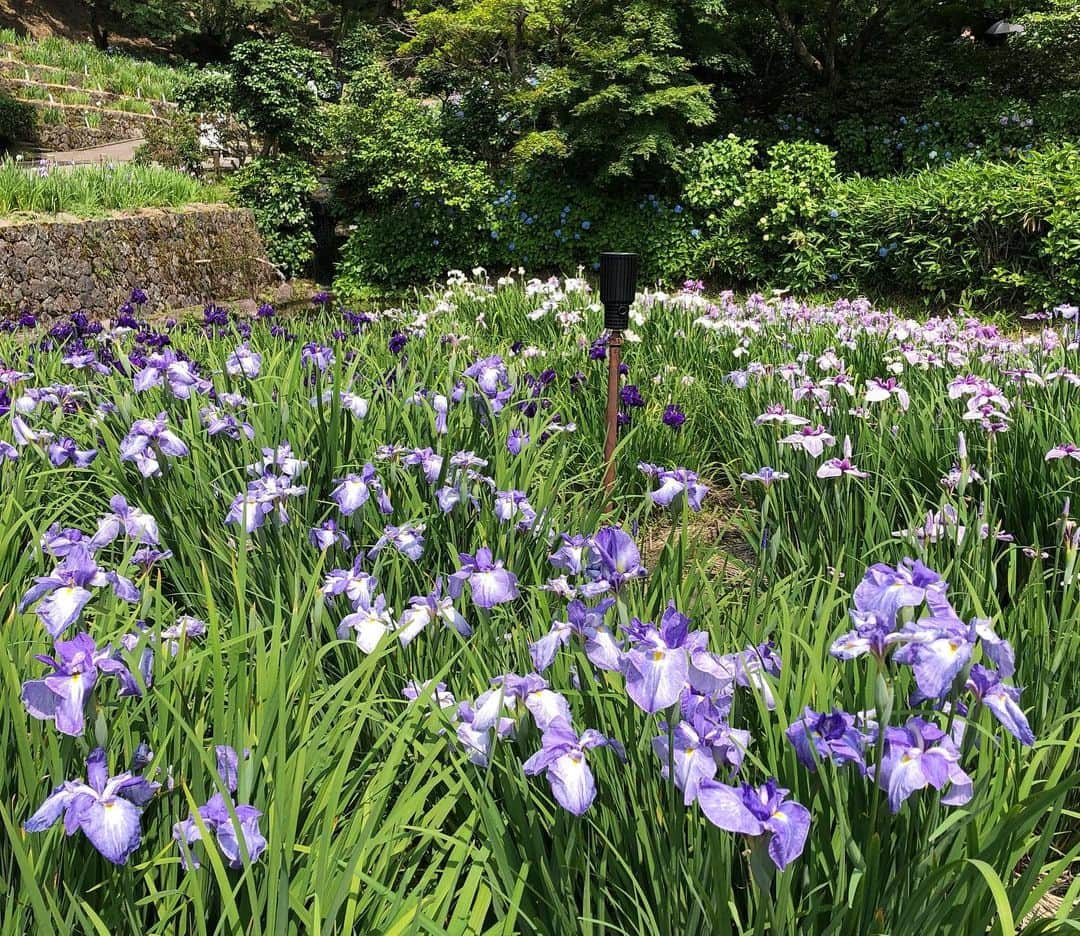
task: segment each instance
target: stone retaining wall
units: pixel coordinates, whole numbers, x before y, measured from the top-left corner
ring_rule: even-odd
[[[137,285],[147,293],[152,309],[198,305],[206,302],[253,298],[280,284],[281,276],[266,259],[264,245],[249,210],[218,206],[197,205],[174,209],[153,209],[97,220],[79,220],[63,217],[25,221],[0,220],[0,314],[9,315],[23,308],[36,312],[65,313],[81,309],[101,315],[114,313]]]
[[[162,119],[154,116],[70,105],[50,104],[46,102],[25,101],[39,112],[31,142],[47,150],[75,150],[89,148],[127,140],[139,139],[145,136],[147,126]],[[64,122],[54,122],[45,119],[44,111],[49,109],[64,116]],[[93,113],[96,126],[86,126],[86,113]]]

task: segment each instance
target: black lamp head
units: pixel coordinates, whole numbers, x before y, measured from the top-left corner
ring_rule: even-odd
[[[629,310],[636,293],[636,285],[639,269],[639,257],[636,253],[606,252],[600,255],[600,299],[605,311],[604,320],[604,328],[611,331],[622,331],[629,327]]]

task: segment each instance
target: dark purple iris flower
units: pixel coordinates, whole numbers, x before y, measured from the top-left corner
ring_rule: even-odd
[[[818,713],[806,706],[802,718],[792,723],[786,731],[786,736],[793,746],[800,763],[812,772],[816,772],[818,760],[828,760],[839,765],[855,763],[862,774],[866,773],[864,754],[866,744],[873,741],[876,732],[865,733],[857,728],[857,716],[835,709],[830,713]]]

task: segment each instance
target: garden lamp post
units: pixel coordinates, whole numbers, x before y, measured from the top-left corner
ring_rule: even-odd
[[[621,355],[623,332],[629,325],[629,308],[634,299],[639,268],[639,257],[636,253],[607,252],[600,255],[599,287],[601,303],[604,307],[604,327],[609,332],[608,349],[608,386],[607,397],[604,487],[609,494],[613,488],[615,476],[614,454],[618,432],[619,386]]]

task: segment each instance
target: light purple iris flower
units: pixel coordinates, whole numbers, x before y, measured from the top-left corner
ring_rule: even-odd
[[[29,680],[23,684],[21,698],[29,714],[41,720],[53,720],[58,731],[69,736],[81,736],[84,730],[84,711],[96,684],[99,672],[114,676],[121,682],[119,696],[137,696],[142,693],[126,664],[114,657],[109,646],[99,651],[94,641],[87,633],[80,633],[70,640],[57,640],[55,646],[55,656],[39,655],[35,658],[53,669],[53,673],[41,679]]]
[[[213,835],[228,867],[235,869],[244,868],[245,862],[256,862],[268,845],[258,826],[261,811],[249,805],[233,804],[217,791],[197,812],[204,828]],[[173,838],[181,847],[181,863],[184,868],[199,869],[200,863],[190,848],[195,842],[203,840],[202,831],[193,813],[189,818],[173,825]],[[216,747],[217,768],[223,784],[230,793],[235,793],[239,758],[233,749],[225,745]]]
[[[444,626],[452,628],[464,637],[471,637],[472,629],[462,615],[457,611],[452,597],[442,595],[443,581],[441,576],[430,593],[410,598],[408,607],[403,611],[397,624],[397,636],[403,646],[407,645],[429,625],[441,620]]]
[[[1080,447],[1072,443],[1066,443],[1061,445],[1056,446],[1047,452],[1044,460],[1048,462],[1053,460],[1071,458],[1080,462]]]
[[[391,609],[387,608],[386,601],[383,595],[377,595],[371,600],[358,602],[353,611],[342,620],[337,629],[337,636],[342,640],[353,639],[356,645],[367,655],[375,651],[382,639],[394,626]]]
[[[801,449],[814,458],[818,458],[823,454],[824,448],[835,445],[836,439],[821,425],[816,427],[804,426],[798,431],[780,439],[780,444],[787,444]]]
[[[464,371],[464,376],[473,378],[484,396],[489,402],[493,412],[497,413],[502,409],[513,393],[504,361],[496,355],[477,360]]]
[[[501,522],[508,523],[515,522],[518,530],[530,530],[537,520],[537,514],[530,504],[525,492],[517,490],[495,491],[494,514]]]
[[[453,598],[459,597],[466,582],[469,584],[473,601],[478,607],[486,609],[508,602],[518,597],[519,591],[516,576],[504,567],[502,560],[494,560],[491,550],[485,546],[477,550],[475,556],[464,553],[459,554],[461,568],[450,576],[448,584],[450,593]]]
[[[386,516],[393,512],[389,498],[371,463],[365,463],[360,475],[351,473],[337,481],[337,487],[332,491],[330,498],[337,503],[343,515],[349,516],[366,503],[374,493],[379,511]]]
[[[251,379],[258,377],[262,363],[262,356],[258,353],[251,350],[248,344],[244,343],[240,345],[230,353],[226,361],[226,372],[231,376],[237,377],[241,376]]]
[[[865,733],[857,727],[858,717],[836,709],[829,713],[819,713],[806,706],[802,718],[792,723],[785,733],[795,750],[798,761],[811,772],[817,772],[817,761],[830,761],[839,765],[854,763],[864,775],[866,773],[865,745],[874,740],[875,733]]]
[[[122,534],[140,545],[156,546],[160,544],[160,534],[157,522],[154,517],[135,506],[129,504],[122,495],[114,495],[109,502],[111,511],[98,520],[98,529],[90,541],[91,549],[97,549],[110,543]]]
[[[35,611],[52,637],[57,637],[78,620],[83,609],[93,595],[90,589],[110,585],[118,598],[132,603],[139,600],[139,591],[129,580],[115,572],[105,572],[93,559],[88,548],[80,544],[69,551],[49,576],[38,577],[20,600],[20,611],[42,598]]]
[[[512,429],[507,437],[506,446],[509,453],[515,456],[520,455],[521,451],[531,443],[530,434],[519,428]]]
[[[724,721],[707,717],[703,710],[695,714],[693,722],[682,720],[669,733],[653,738],[652,747],[661,762],[661,774],[667,780],[674,766],[674,781],[677,788],[683,791],[684,805],[689,806],[697,797],[703,780],[713,780],[720,766],[728,766],[733,774],[741,765],[750,743],[749,731],[731,728]]]
[[[133,462],[143,477],[154,477],[161,474],[161,464],[165,456],[176,457],[186,457],[190,452],[185,443],[168,428],[168,418],[166,413],[161,412],[153,419],[140,419],[136,421],[120,444],[120,460]]]
[[[48,445],[48,456],[52,465],[56,467],[62,467],[70,461],[77,467],[86,468],[92,463],[98,454],[97,449],[90,449],[84,450],[78,449],[74,440],[67,437],[63,437]]]
[[[309,530],[309,541],[317,548],[322,551],[326,551],[339,542],[344,550],[350,549],[351,541],[345,532],[341,530],[333,519],[328,519],[320,525]]]
[[[693,472],[681,467],[670,469],[642,462],[638,464],[639,469],[648,476],[656,478],[660,486],[648,496],[658,506],[670,507],[679,499],[684,497],[686,502],[693,511],[700,511],[703,500],[709,489],[699,482],[698,476]]]
[[[279,477],[270,474],[250,482],[245,492],[236,496],[231,503],[225,518],[225,524],[243,524],[247,533],[252,533],[261,528],[268,516],[275,513],[279,525],[286,525],[289,519],[287,505],[289,499],[303,496],[307,491],[307,486],[291,484],[292,478],[288,476]]]
[[[73,528],[61,528],[59,523],[54,523],[43,533],[40,544],[44,554],[57,558],[64,558],[73,548],[85,549],[91,552],[96,550],[91,537],[80,530]]]
[[[1034,744],[1035,738],[1027,719],[1019,705],[1020,688],[1003,684],[1000,674],[979,664],[974,664],[971,668],[966,686],[979,702],[983,704],[1006,729],[1023,744],[1027,746]]]
[[[443,465],[443,457],[435,452],[430,448],[418,448],[407,453],[403,459],[403,465],[419,467],[426,481],[430,484],[434,484],[438,479],[441,473]]]
[[[642,565],[640,554],[633,538],[620,527],[609,526],[601,529],[591,541],[589,574],[592,581],[587,588],[587,593],[592,596],[598,595],[611,588],[617,591],[629,581],[649,575],[647,569]]]
[[[884,733],[884,753],[880,768],[869,770],[881,788],[887,791],[891,812],[898,812],[906,799],[915,792],[929,786],[939,791],[949,784],[950,789],[940,800],[943,805],[963,805],[972,798],[972,780],[959,766],[959,751],[950,737],[941,729],[919,717],[910,718],[904,727],[888,727]]]
[[[769,466],[765,466],[752,473],[743,472],[739,475],[743,480],[750,481],[757,481],[761,483],[765,489],[769,489],[775,482],[788,479],[791,476],[785,472],[775,470]]]
[[[199,377],[194,367],[189,361],[179,358],[175,352],[167,348],[163,351],[149,355],[146,365],[134,376],[134,387],[137,392],[143,392],[151,388],[167,383],[172,394],[179,399],[189,399],[193,392],[207,394],[212,388],[210,381]]]
[[[440,710],[455,707],[457,703],[452,693],[449,692],[444,682],[437,682],[431,692],[431,703]],[[426,680],[422,682],[415,680],[410,680],[402,690],[403,697],[410,702],[414,702],[427,692],[432,684],[432,680]]]
[[[555,719],[542,734],[542,748],[522,764],[525,775],[532,776],[544,771],[551,786],[553,796],[562,807],[574,815],[580,816],[589,808],[596,796],[595,781],[586,759],[585,752],[598,747],[612,746],[614,742],[592,729],[588,729],[579,736],[565,719]]]
[[[579,534],[571,535],[563,533],[561,537],[562,544],[549,558],[552,565],[559,569],[563,569],[573,575],[579,575],[585,572],[591,560],[590,551],[593,545],[591,538]]]
[[[670,603],[664,613],[659,628],[634,620],[630,626],[631,648],[622,656],[622,671],[625,677],[627,694],[644,711],[651,714],[677,703],[690,678],[691,655],[706,651],[708,637],[703,631],[689,631],[689,619]]]
[[[247,466],[248,474],[263,476],[272,469],[276,469],[280,475],[290,478],[294,478],[303,472],[308,467],[308,462],[295,456],[289,443],[283,442],[275,448],[262,448],[263,459],[255,464]]]
[[[424,523],[410,522],[400,526],[388,525],[384,527],[383,534],[369,550],[367,556],[373,560],[388,544],[414,562],[419,561],[423,553],[425,543],[423,534],[426,527]]]
[[[615,603],[615,599],[607,598],[591,608],[579,600],[572,600],[567,607],[567,621],[554,620],[548,634],[530,645],[529,650],[534,666],[541,673],[551,665],[560,647],[566,645],[572,637],[576,636],[583,640],[587,657],[598,668],[611,671],[620,671],[622,651],[609,628],[604,625],[604,618],[607,612]]]
[[[905,559],[901,564],[894,568],[884,564],[876,564],[868,568],[862,580],[854,591],[854,602],[856,610],[876,612],[885,625],[893,626],[900,608],[915,608],[927,600],[928,594],[939,593],[943,596],[947,586],[938,574],[917,560]]]
[[[223,412],[215,406],[208,406],[200,410],[200,419],[206,429],[208,435],[212,437],[222,435],[237,441],[244,437],[250,440],[255,438],[255,431],[252,425],[233,414]]]
[[[484,693],[475,700],[476,709],[468,702],[458,703],[457,715],[456,738],[468,755],[470,762],[482,767],[488,766],[492,747],[496,738],[505,739],[513,736],[515,727],[514,719],[502,715],[505,699],[502,687]]]
[[[126,771],[109,778],[105,751],[98,746],[87,758],[87,781],[67,781],[59,786],[24,824],[26,832],[39,832],[48,829],[63,816],[65,832],[69,836],[81,830],[103,857],[114,864],[122,865],[139,846],[141,838],[140,820],[143,809],[161,785]]]
[[[816,476],[820,479],[848,477],[855,478],[863,478],[868,477],[868,473],[858,469],[852,460],[852,447],[850,437],[845,437],[843,448],[843,457],[829,459],[818,468]]]
[[[321,591],[327,601],[338,595],[344,594],[355,607],[362,602],[370,603],[379,588],[378,583],[375,577],[362,570],[363,556],[357,556],[351,569],[334,569],[327,573]]]
[[[304,365],[316,367],[321,373],[334,365],[334,355],[332,349],[313,342],[309,342],[303,346],[301,353],[301,360]]]
[[[6,441],[0,440],[0,465],[5,461],[16,461],[19,457],[19,452],[15,447]]]
[[[809,830],[811,817],[809,811],[799,803],[786,800],[788,792],[771,779],[758,789],[746,783],[734,788],[707,778],[699,784],[698,801],[706,818],[721,829],[755,838],[769,836],[768,853],[775,866],[782,870],[802,853]]]

